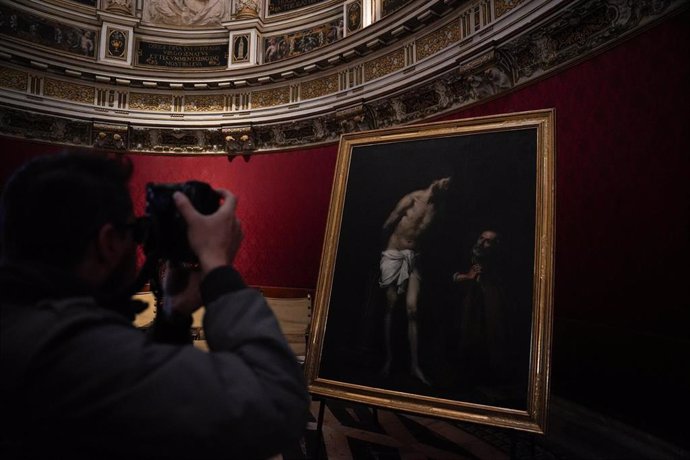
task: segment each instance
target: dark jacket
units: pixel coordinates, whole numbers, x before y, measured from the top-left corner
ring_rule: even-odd
[[[0,267],[0,363],[2,438],[2,458],[128,458],[225,458],[264,458],[277,453],[302,435],[306,422],[309,401],[302,371],[281,333],[275,318],[260,292],[246,287],[237,272],[228,266],[214,270],[202,282],[202,294],[207,309],[203,322],[210,353],[183,342],[189,337],[190,318],[169,318],[159,315],[149,336],[132,326],[130,318],[97,302],[87,289],[74,280],[42,268]]]

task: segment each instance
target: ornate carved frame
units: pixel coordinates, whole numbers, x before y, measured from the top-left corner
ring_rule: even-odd
[[[310,391],[314,394],[420,414],[538,432],[545,431],[549,389],[554,274],[555,185],[554,110],[545,110],[349,134],[341,139],[314,308],[306,370]],[[520,367],[508,386],[502,387],[480,382],[471,387],[442,385],[440,376],[427,386],[407,374],[403,358],[395,376],[388,378],[380,374],[382,345],[375,340],[383,334],[375,326],[383,310],[377,272],[366,260],[377,263],[380,225],[401,195],[430,182],[429,177],[444,177],[451,174],[456,188],[448,192],[445,219],[437,235],[462,233],[465,223],[477,217],[475,205],[484,198],[460,193],[470,191],[470,183],[492,196],[501,196],[486,215],[514,230],[511,256],[519,269],[510,272],[523,294],[515,321],[523,323],[519,342]],[[456,309],[438,276],[446,254],[454,247],[447,237],[434,246],[433,241],[422,254],[426,268],[421,275],[422,290],[416,315],[419,326],[419,344],[428,350],[442,334],[438,329],[423,331],[423,316]],[[457,370],[460,377],[473,371],[439,359],[440,354],[427,353],[426,364],[420,354],[420,367],[439,376]],[[446,346],[458,337],[447,335],[440,345]],[[392,180],[383,180],[386,174],[396,175]],[[513,322],[505,327],[518,328]],[[503,399],[496,395],[504,390]]]

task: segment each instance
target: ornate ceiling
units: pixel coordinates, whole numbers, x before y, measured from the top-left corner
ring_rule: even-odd
[[[683,7],[686,1],[562,0],[262,0],[0,0],[0,134],[101,148],[172,154],[210,154],[267,151],[336,141],[342,133],[416,122],[490,98],[569,65]]]

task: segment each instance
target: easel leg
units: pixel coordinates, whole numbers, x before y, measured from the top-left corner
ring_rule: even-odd
[[[319,411],[317,420],[316,437],[316,443],[314,455],[314,460],[320,460],[320,453],[323,436],[323,433],[322,433],[325,409],[325,399],[319,399]]]
[[[510,459],[516,459],[520,456],[518,450],[520,441],[524,440],[527,444],[526,448],[529,449],[529,459],[536,459],[536,444],[535,435],[532,433],[521,433],[511,432],[510,437],[511,441],[510,448]],[[524,458],[524,454],[520,457]]]

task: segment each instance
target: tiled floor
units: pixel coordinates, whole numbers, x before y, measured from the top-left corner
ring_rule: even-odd
[[[317,426],[319,402],[313,402],[311,409],[313,419],[309,424],[305,437],[301,445],[283,453],[283,459],[355,459],[473,459],[477,460],[540,459],[556,460],[562,458],[533,442],[531,435],[501,429],[403,414],[381,409],[374,411],[369,407],[328,399],[325,407],[322,431],[322,436],[318,437]]]
[[[312,417],[303,440],[273,460],[356,460],[381,459],[439,460],[454,459],[493,460],[648,459],[690,459],[690,453],[624,425],[554,397],[550,403],[549,428],[547,435],[539,435],[490,426],[404,414],[331,399],[325,400],[323,424],[320,434],[317,425],[320,402],[312,402],[311,411]]]

